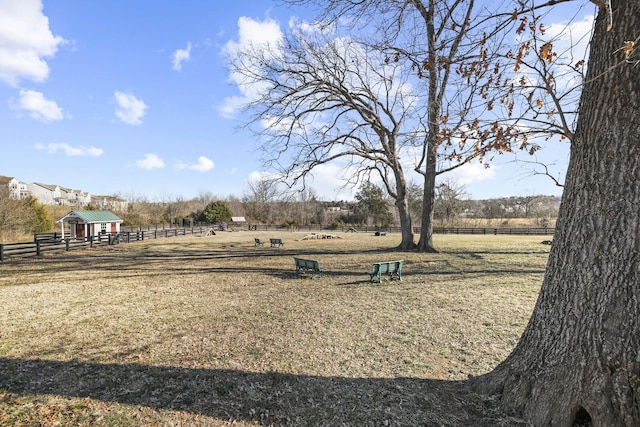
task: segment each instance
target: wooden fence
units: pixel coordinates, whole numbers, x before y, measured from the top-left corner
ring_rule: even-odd
[[[434,227],[433,234],[464,234],[487,235],[553,235],[555,229],[542,227],[536,228],[498,228],[486,227],[482,228],[464,227]],[[384,227],[384,228],[369,226],[360,226],[356,227],[348,226],[334,227],[318,225],[300,226],[289,226],[261,224],[247,226],[249,230],[258,231],[321,231],[362,232],[366,233],[373,232],[384,231],[388,233],[401,233],[401,228],[397,226]],[[420,227],[414,227],[413,234],[420,234]]]
[[[33,242],[12,243],[6,244],[0,244],[0,262],[13,257],[19,257],[42,256],[45,252],[66,251],[101,245],[108,245],[120,243],[128,243],[152,239],[164,238],[182,236],[193,234],[201,234],[209,231],[212,228],[202,227],[193,227],[189,228],[172,228],[148,230],[126,231],[122,231],[118,233],[107,233],[96,236],[90,236],[87,238],[68,238],[62,239],[61,234],[57,232],[45,233],[35,233]]]
[[[554,228],[476,228],[454,227],[437,227],[433,230],[435,234],[470,234],[493,235],[554,235]]]
[[[67,251],[107,244],[128,243],[152,239],[165,238],[205,233],[226,229],[222,226],[204,226],[177,228],[165,228],[148,226],[143,229],[139,227],[128,227],[118,233],[108,233],[81,239],[63,238],[59,232],[35,233],[33,242],[0,244],[0,262],[15,257],[41,256],[44,252]],[[391,233],[397,233],[401,231],[400,227],[387,227],[383,229],[375,227],[332,227],[319,225],[299,226],[286,226],[278,225],[258,224],[232,228],[253,231],[270,231],[285,232],[318,231],[326,230],[348,232],[376,232],[383,231]],[[461,234],[484,235],[553,235],[554,228],[480,228],[458,227],[436,227],[433,234]],[[416,228],[413,233],[419,233],[420,229]]]

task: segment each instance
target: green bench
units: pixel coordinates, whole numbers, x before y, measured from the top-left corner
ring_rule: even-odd
[[[379,284],[382,282],[382,275],[388,275],[391,280],[397,279],[401,281],[402,268],[403,260],[396,261],[382,262],[373,263],[372,270],[366,273],[370,275],[370,281],[373,282],[375,278]]]
[[[279,246],[280,247],[284,245],[284,242],[279,238],[271,238],[270,241],[270,246],[273,247]]]
[[[296,269],[296,276],[299,276],[304,273],[311,273],[311,278],[321,277],[324,270],[319,264],[317,260],[311,260],[294,257]]]

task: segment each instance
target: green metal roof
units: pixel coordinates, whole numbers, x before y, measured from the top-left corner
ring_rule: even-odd
[[[84,211],[72,211],[59,220],[57,221],[59,222],[71,217],[76,217],[80,219],[86,223],[94,223],[117,222],[122,222],[123,220],[111,212],[109,211],[89,210]]]

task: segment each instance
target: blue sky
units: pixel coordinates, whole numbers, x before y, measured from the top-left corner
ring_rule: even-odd
[[[223,53],[227,44],[268,37],[286,26],[292,17],[309,19],[308,12],[290,9],[270,0],[242,0],[234,2],[157,0],[151,1],[111,0],[107,2],[80,0],[0,0],[0,175],[11,176],[25,182],[39,182],[88,191],[93,194],[143,197],[158,201],[194,197],[206,191],[221,197],[232,195],[241,196],[248,188],[247,182],[262,173],[255,136],[237,129],[238,122],[230,118],[238,91],[230,80]],[[466,186],[470,198],[561,193],[548,178],[530,175],[530,166],[514,163],[512,155],[502,155],[489,170],[479,165],[469,165],[449,177]],[[317,171],[312,187],[323,200],[350,199],[353,192],[341,188],[339,167],[329,165]],[[553,173],[562,175],[568,159],[568,147],[554,142],[539,154],[540,160],[556,163]]]

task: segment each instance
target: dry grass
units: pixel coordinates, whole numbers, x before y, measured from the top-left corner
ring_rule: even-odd
[[[543,222],[547,222],[547,226],[552,230],[555,226],[557,218],[553,217],[547,218],[510,218],[506,217],[502,218],[493,218],[489,219],[483,218],[476,218],[458,217],[450,222],[436,219],[434,225],[436,227],[453,227],[488,228],[536,228],[543,227]]]
[[[51,426],[56,425],[127,426],[150,425],[218,426],[227,425],[519,425],[518,421],[501,414],[490,397],[471,395],[464,384],[468,376],[487,373],[509,354],[521,333],[535,304],[549,249],[540,243],[541,238],[500,236],[435,236],[440,254],[400,253],[393,249],[399,242],[398,235],[344,234],[342,239],[295,241],[303,235],[238,232],[207,237],[171,238],[0,263],[0,425]],[[374,261],[404,259],[403,282],[369,283],[366,272]],[[321,279],[295,278],[293,255],[316,259],[327,271]],[[283,237],[284,248],[254,247],[253,238]]]

